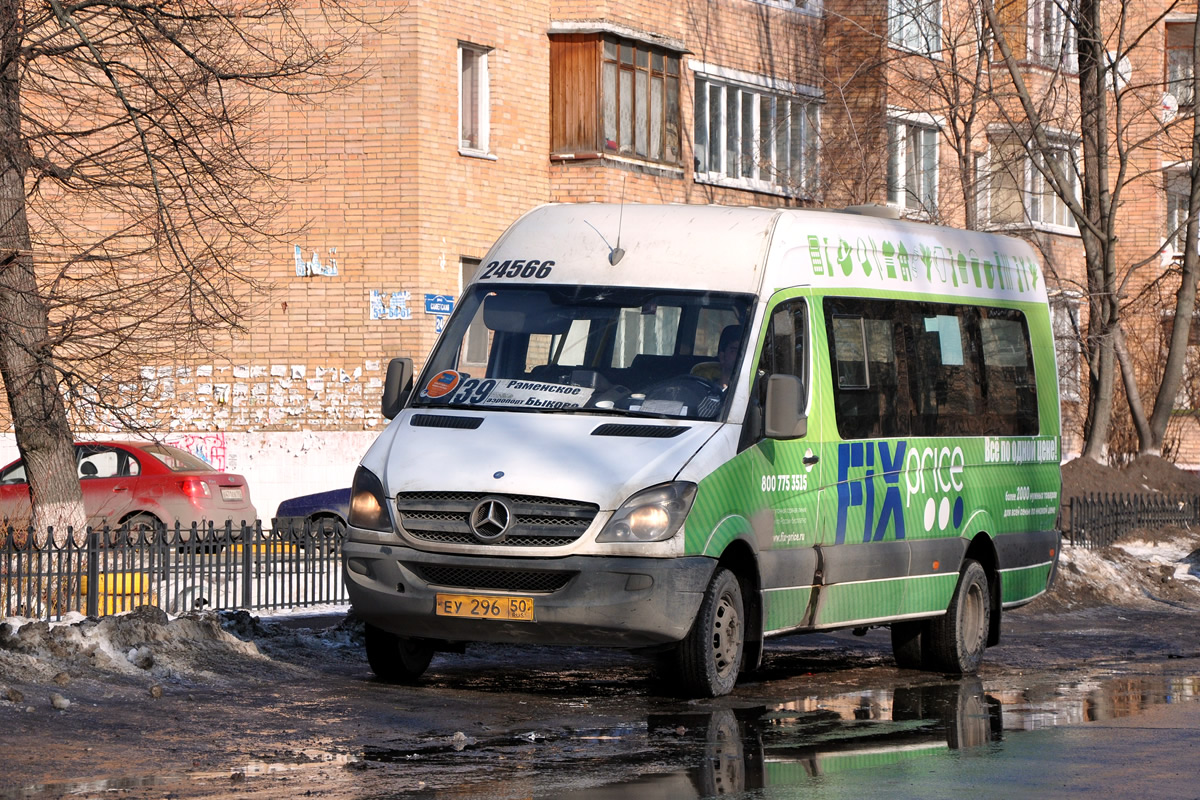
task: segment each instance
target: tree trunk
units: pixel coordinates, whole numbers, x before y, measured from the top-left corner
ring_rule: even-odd
[[[30,233],[25,208],[25,174],[28,155],[21,143],[19,40],[20,30],[19,0],[0,0],[0,63],[9,65],[0,76],[0,376],[3,380],[16,433],[17,446],[25,462],[30,488],[35,541],[42,544],[51,526],[56,544],[65,543],[69,527],[80,542],[84,536],[86,521],[70,429],[53,365],[47,308],[37,286]]]
[[[1088,265],[1090,368],[1088,410],[1085,422],[1083,455],[1097,461],[1105,460],[1111,427],[1116,364],[1114,341],[1119,320],[1114,247],[1115,243],[1111,205],[1108,153],[1109,141],[1108,87],[1105,80],[1106,58],[1101,23],[1101,0],[1080,0],[1077,36],[1082,148],[1083,152],[1082,208],[1087,224],[1080,227]]]
[[[1191,162],[1189,172],[1190,186],[1188,215],[1184,233],[1184,258],[1169,340],[1167,358],[1149,422],[1149,437],[1139,439],[1139,453],[1144,454],[1160,454],[1182,379],[1196,303],[1197,281],[1200,276],[1200,253],[1198,247],[1200,232],[1198,217],[1200,210],[1200,126],[1196,125],[1193,111],[1192,123]],[[1200,25],[1195,25],[1192,49],[1193,63],[1200,63]],[[1193,92],[1200,92],[1200,70],[1193,70]]]

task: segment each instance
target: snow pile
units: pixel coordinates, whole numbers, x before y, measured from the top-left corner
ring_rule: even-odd
[[[237,660],[261,663],[266,660],[252,641],[246,641],[224,630],[219,616],[213,613],[189,615],[171,620],[160,608],[143,606],[130,613],[96,619],[80,619],[60,624],[9,618],[0,623],[0,681],[18,683],[43,683],[64,672],[74,675],[96,672],[174,682],[183,680],[216,681]]]
[[[1186,530],[1171,528],[1153,532],[1146,531],[1099,551],[1064,545],[1060,556],[1058,576],[1050,598],[1068,608],[1108,605],[1161,609],[1164,605],[1193,610],[1200,607],[1200,535]]]

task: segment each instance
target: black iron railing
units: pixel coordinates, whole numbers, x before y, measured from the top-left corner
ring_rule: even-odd
[[[1070,498],[1070,514],[1067,522],[1066,539],[1071,545],[1094,549],[1108,546],[1132,531],[1141,528],[1155,529],[1165,526],[1191,527],[1200,524],[1200,496],[1191,495],[1124,494],[1101,494]]]
[[[199,528],[138,527],[91,528],[80,538],[69,533],[61,545],[55,544],[52,530],[42,543],[30,528],[0,530],[0,616],[14,615],[38,619],[59,619],[72,611],[92,616],[128,611],[141,605],[154,605],[174,614],[203,609],[270,610],[347,602],[340,561],[344,529],[340,523],[328,520],[319,523],[279,520],[270,528],[255,525]]]

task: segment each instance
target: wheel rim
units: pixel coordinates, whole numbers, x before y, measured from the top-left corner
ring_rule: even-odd
[[[713,632],[713,658],[717,674],[723,678],[735,669],[741,640],[741,622],[739,612],[730,593],[722,593],[714,613]]]
[[[977,583],[972,583],[969,587],[962,605],[963,615],[962,621],[963,641],[968,647],[970,652],[977,650],[983,639],[984,631],[985,598],[982,587]]]

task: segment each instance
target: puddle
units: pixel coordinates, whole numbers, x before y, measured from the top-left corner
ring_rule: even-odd
[[[1156,705],[1186,702],[1200,697],[1200,678],[1134,678],[1125,677],[1052,685],[986,687],[979,679],[823,696],[806,696],[760,704],[648,714],[643,725],[606,729],[560,729],[472,742],[459,753],[448,740],[409,750],[372,749],[362,754],[363,760],[420,766],[429,771],[454,770],[465,780],[456,791],[427,791],[405,796],[430,798],[504,796],[493,770],[522,765],[523,796],[567,798],[571,800],[623,800],[628,797],[683,800],[771,790],[825,785],[836,776],[859,771],[898,769],[938,770],[940,758],[986,757],[1003,749],[1006,737],[1021,737],[1020,733],[1136,715]],[[547,771],[531,775],[532,767],[550,768],[553,761],[574,771],[570,780]],[[476,784],[476,769],[493,773]],[[573,788],[586,783],[598,784],[586,789]]]
[[[296,752],[277,760],[246,760],[227,769],[25,786],[0,797],[118,796],[166,790],[166,796],[214,797],[264,784],[259,779],[301,778],[317,790],[329,779],[320,772],[354,770],[358,796],[402,796],[409,798],[555,797],[570,800],[624,800],[629,797],[674,800],[744,794],[750,797],[798,797],[818,788],[829,798],[846,796],[886,774],[899,775],[910,791],[958,759],[988,765],[1023,747],[1045,748],[1036,735],[1024,733],[1137,715],[1155,706],[1184,703],[1200,697],[1200,678],[1109,677],[1064,683],[992,684],[975,679],[831,694],[751,699],[745,695],[702,704],[678,704],[647,697],[643,706],[673,710],[626,716],[620,724],[591,727],[547,726],[487,735],[434,736],[400,747],[375,746],[350,755],[321,751]]]

